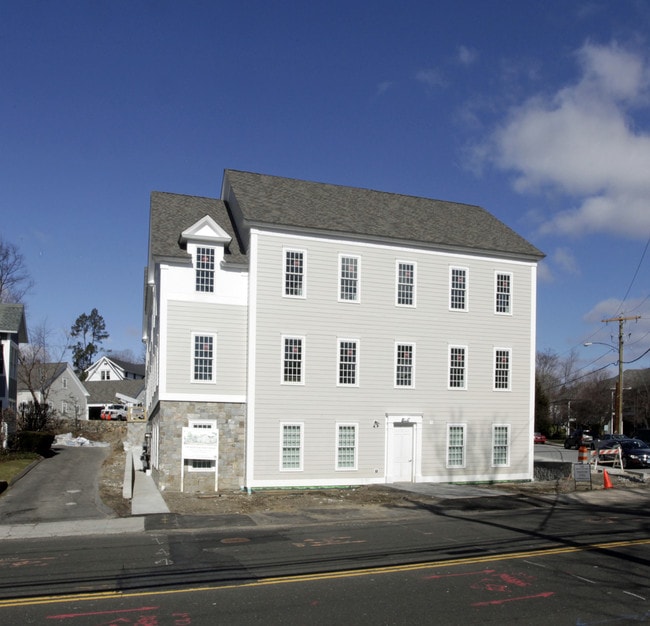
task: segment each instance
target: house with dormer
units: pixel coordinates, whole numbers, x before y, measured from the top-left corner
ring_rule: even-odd
[[[151,194],[148,265],[146,271],[143,335],[147,350],[145,403],[149,420],[152,474],[161,489],[189,491],[356,485],[402,482],[462,482],[532,480],[536,295],[537,264],[544,254],[480,206],[231,170],[225,170],[219,199],[155,192]]]
[[[145,369],[144,364],[127,362],[121,359],[111,357],[107,355],[103,355],[84,371],[84,380],[93,382],[102,381],[139,380],[144,380],[145,376]]]

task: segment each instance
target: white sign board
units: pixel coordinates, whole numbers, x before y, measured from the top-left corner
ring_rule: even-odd
[[[573,470],[574,480],[577,482],[586,482],[591,483],[591,469],[590,464],[586,463],[573,463]]]
[[[197,428],[182,427],[182,455],[183,459],[191,459],[218,460],[218,432],[214,430]]]

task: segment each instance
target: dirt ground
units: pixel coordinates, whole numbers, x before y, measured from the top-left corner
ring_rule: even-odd
[[[247,514],[270,512],[291,512],[318,507],[339,508],[388,506],[410,508],[433,501],[425,496],[398,491],[382,485],[372,485],[344,489],[268,490],[248,494],[240,491],[204,494],[184,494],[164,491],[163,496],[172,513],[194,515]],[[92,441],[103,441],[110,444],[111,450],[102,468],[99,487],[100,496],[104,504],[113,510],[118,517],[130,516],[130,501],[121,497],[126,457],[123,444],[126,432],[126,423],[86,422],[72,434],[83,436]],[[569,493],[577,490],[573,479],[538,481],[528,483],[502,483],[480,486],[527,495]],[[615,488],[638,488],[643,486],[620,477],[610,476]],[[602,485],[594,478],[593,489],[603,489]]]

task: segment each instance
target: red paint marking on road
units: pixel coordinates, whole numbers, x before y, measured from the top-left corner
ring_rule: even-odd
[[[493,600],[485,602],[472,603],[470,606],[474,607],[478,607],[494,605],[499,605],[504,604],[509,602],[513,602],[523,600],[528,600],[542,598],[548,598],[556,594],[554,592],[543,592],[539,594],[514,598]]]
[[[501,592],[508,592],[510,586],[525,587],[531,585],[535,578],[532,576],[521,574],[521,578],[505,573],[499,574],[484,578],[477,582],[471,585],[471,589],[483,589],[488,591]]]
[[[461,573],[448,574],[440,575],[435,575],[427,576],[423,579],[430,580],[441,579],[455,577],[468,576],[479,575],[490,574],[495,572],[495,570],[480,570],[480,571]]]
[[[249,538],[241,537],[233,537],[231,538],[225,538],[220,541],[221,543],[226,544],[248,543],[251,540]]]
[[[160,607],[157,606],[150,606],[148,607],[143,607],[131,609],[125,609],[93,612],[81,613],[75,613],[55,615],[47,616],[47,619],[70,619],[80,617],[108,615],[156,610]]]

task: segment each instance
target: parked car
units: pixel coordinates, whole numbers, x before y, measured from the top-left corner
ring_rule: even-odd
[[[621,448],[621,457],[623,468],[629,468],[650,467],[650,446],[640,439],[628,438],[617,440],[615,445]],[[606,456],[604,460],[608,460]]]
[[[565,439],[564,446],[565,449],[575,448],[577,449],[584,445],[589,448],[593,448],[593,438],[590,431],[578,429],[572,433]]]
[[[534,443],[537,444],[545,444],[546,442],[546,436],[539,432],[535,432],[534,435]]]
[[[618,442],[631,439],[625,435],[615,434],[605,434],[595,442],[595,449],[600,449],[615,446]]]
[[[650,429],[642,429],[635,431],[632,438],[636,438],[641,440],[649,444],[650,444]]]
[[[103,420],[122,421],[127,421],[128,409],[125,405],[115,404],[108,404],[110,405],[105,405],[99,417]]]

